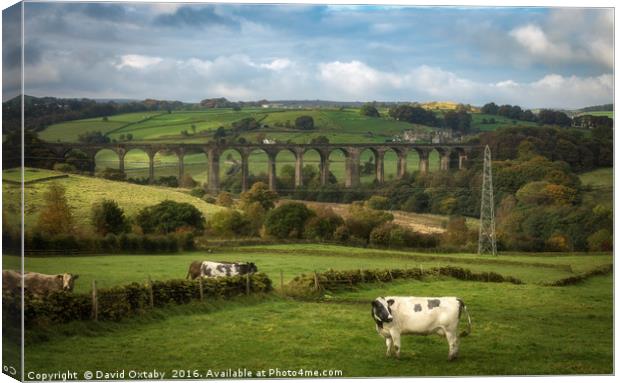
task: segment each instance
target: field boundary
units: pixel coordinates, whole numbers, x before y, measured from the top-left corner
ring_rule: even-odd
[[[24,185],[33,184],[47,181],[57,179],[69,178],[69,174],[60,174],[62,175],[57,175],[38,178],[33,180],[25,181],[24,180]],[[9,180],[7,179],[3,179],[2,181],[10,184],[21,185],[20,181]]]
[[[582,282],[592,277],[597,276],[601,276],[613,273],[613,264],[606,264],[608,265],[601,266],[583,273],[568,277],[556,280],[551,282],[543,283],[540,285],[547,286],[551,286],[556,287],[574,285]]]
[[[419,280],[428,277],[451,277],[459,280],[492,283],[508,283],[520,285],[524,283],[519,279],[511,276],[506,276],[493,272],[484,272],[476,273],[464,268],[448,266],[427,269],[417,268],[400,269],[350,270],[342,271],[330,270],[319,273],[315,272],[309,275],[303,274],[292,279],[283,289],[284,294],[295,298],[302,297],[322,296],[326,291],[335,292],[339,290],[353,290],[357,285],[376,282],[383,283],[410,279]]]
[[[380,253],[371,251],[361,254],[354,254],[348,253],[338,254],[342,256],[361,258],[384,258],[388,257],[409,259],[417,261],[430,261],[432,262],[441,261],[470,264],[495,265],[503,265],[550,268],[564,271],[573,272],[572,266],[568,264],[564,265],[547,263],[527,262],[498,259],[478,259],[462,258],[451,256],[439,256],[416,254],[407,254],[392,252],[387,249]],[[229,250],[239,252],[274,253],[290,253],[290,251],[279,249],[267,249],[251,247],[230,247]],[[314,250],[296,249],[294,253],[298,254],[324,256],[333,256],[331,250]],[[329,243],[332,245],[336,243]]]

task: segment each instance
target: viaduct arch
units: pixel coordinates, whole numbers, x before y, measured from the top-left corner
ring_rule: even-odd
[[[146,153],[149,159],[149,182],[155,181],[154,165],[155,154],[160,151],[175,153],[178,159],[178,176],[180,180],[184,173],[184,156],[191,152],[204,152],[207,158],[209,192],[216,193],[220,191],[219,167],[221,154],[230,149],[237,151],[241,155],[242,191],[248,190],[249,170],[249,154],[256,150],[263,150],[268,156],[268,183],[271,190],[276,190],[276,156],[282,151],[292,152],[295,158],[295,187],[303,186],[302,168],[304,154],[308,151],[313,150],[319,153],[320,161],[319,165],[321,185],[327,184],[329,173],[329,155],[334,151],[342,151],[345,156],[345,187],[350,188],[357,187],[360,183],[360,155],[365,150],[371,150],[375,157],[375,178],[380,183],[385,182],[384,167],[384,156],[387,151],[392,150],[397,154],[397,178],[403,177],[407,171],[407,154],[413,151],[417,152],[420,160],[418,170],[423,173],[429,172],[429,153],[435,149],[440,155],[440,170],[464,169],[469,155],[477,146],[462,144],[364,143],[336,144],[258,144],[212,143],[203,144],[141,143],[90,144],[70,143],[47,143],[42,146],[55,154],[61,162],[71,150],[78,150],[86,154],[88,161],[87,169],[94,173],[95,167],[95,157],[100,150],[110,150],[116,153],[119,159],[119,171],[125,173],[125,155],[132,150],[137,149]]]

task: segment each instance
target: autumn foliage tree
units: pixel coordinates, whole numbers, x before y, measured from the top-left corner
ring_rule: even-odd
[[[44,203],[40,211],[37,223],[38,230],[43,234],[51,235],[70,234],[74,232],[74,219],[66,195],[66,191],[64,187],[56,183],[52,183],[44,195]]]

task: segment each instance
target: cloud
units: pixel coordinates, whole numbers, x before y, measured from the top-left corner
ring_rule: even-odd
[[[221,26],[239,28],[239,22],[231,18],[220,15],[216,10],[216,8],[210,5],[203,5],[198,7],[192,6],[183,6],[176,9],[174,13],[158,15],[155,20],[155,24],[170,27],[198,27]]]
[[[157,64],[163,61],[163,59],[159,57],[153,57],[141,55],[133,54],[125,55],[120,57],[118,63],[114,65],[117,69],[121,69],[127,67],[138,69],[143,69],[149,66]]]
[[[529,24],[512,30],[509,34],[522,46],[533,55],[546,59],[554,60],[564,60],[571,57],[573,53],[568,45],[564,43],[554,43],[550,41],[543,30],[535,25]]]

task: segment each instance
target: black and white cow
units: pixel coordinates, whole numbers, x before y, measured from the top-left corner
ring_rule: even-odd
[[[423,335],[436,334],[446,337],[449,345],[449,351],[448,360],[454,360],[459,354],[459,336],[463,337],[468,335],[471,331],[471,319],[463,301],[456,297],[402,297],[392,296],[390,297],[378,297],[372,303],[371,313],[376,325],[376,330],[385,340],[387,348],[386,356],[390,356],[394,349],[396,357],[400,357],[401,345],[401,335]],[[467,330],[459,335],[458,331],[460,316],[463,311],[467,315],[468,323]]]
[[[212,262],[212,261],[193,261],[190,267],[186,278],[194,279],[200,277],[221,277],[250,274],[258,271],[258,270],[255,264],[250,262],[246,263]]]

